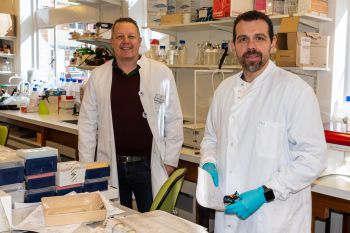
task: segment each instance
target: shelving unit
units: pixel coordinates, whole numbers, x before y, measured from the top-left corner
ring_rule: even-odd
[[[68,67],[81,69],[84,70],[92,70],[98,66],[92,66],[82,65],[78,66],[74,65],[69,65]]]
[[[1,46],[9,45],[11,50],[11,53],[8,53],[0,52],[0,75],[8,75],[6,76],[12,75],[16,72],[13,71],[15,70],[14,65],[15,61],[13,60],[16,58],[16,54],[13,52],[15,47],[15,43],[16,37],[14,36],[0,36],[0,42]],[[10,70],[4,70],[3,68],[3,64],[4,60],[8,60],[10,63]]]
[[[178,32],[190,32],[195,31],[216,30],[220,30],[232,32],[232,28],[235,17],[231,17],[228,19],[211,21],[201,22],[196,22],[184,24],[174,24],[164,25],[145,27],[154,31],[172,35],[176,34]],[[306,20],[311,21],[318,23],[327,22],[331,22],[332,20],[331,18],[319,16],[308,13],[302,14],[294,14],[294,16],[299,16],[302,20]],[[274,24],[279,24],[283,17],[284,18],[289,17],[289,15],[272,15],[270,17]]]

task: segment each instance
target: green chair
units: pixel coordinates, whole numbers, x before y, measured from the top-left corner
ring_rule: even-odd
[[[8,133],[9,133],[8,127],[4,125],[0,125],[0,145],[6,146],[7,141],[8,137]]]
[[[169,213],[174,213],[176,204],[180,190],[181,190],[187,170],[186,168],[181,168],[174,171],[162,186],[154,199],[154,200],[150,208],[150,211],[157,210],[161,210],[165,211]]]

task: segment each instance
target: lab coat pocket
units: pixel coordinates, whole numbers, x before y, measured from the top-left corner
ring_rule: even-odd
[[[277,157],[282,153],[283,131],[283,124],[279,122],[259,121],[257,127],[256,140],[256,144],[255,146],[257,155],[261,157],[273,159]]]

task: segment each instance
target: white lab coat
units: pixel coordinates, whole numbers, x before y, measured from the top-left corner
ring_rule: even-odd
[[[168,177],[163,164],[171,165],[177,167],[181,148],[183,141],[183,119],[175,82],[173,75],[171,70],[161,63],[142,56],[137,62],[140,67],[140,87],[139,96],[149,125],[152,132],[153,138],[151,161],[152,184],[153,196],[155,196],[162,185]],[[114,135],[110,99],[112,76],[112,60],[105,64],[94,69],[86,85],[79,116],[79,142],[78,144],[80,161],[93,161],[96,147],[96,140],[98,141],[97,150],[97,161],[109,161],[111,165],[111,182],[114,187],[118,187],[117,167],[115,145],[114,137],[121,137],[124,135]]]
[[[219,187],[223,194],[233,194],[236,190],[240,193],[265,185],[273,189],[276,199],[272,202],[265,204],[246,220],[240,220],[236,215],[226,215],[222,212],[216,212],[215,221],[215,233],[309,233],[311,229],[311,192],[310,185],[325,168],[325,162],[326,144],[317,100],[312,88],[296,75],[277,67],[269,60],[269,65],[252,83],[240,99],[237,95],[239,87],[244,81],[240,78],[241,72],[223,81],[215,93],[208,115],[206,126],[205,135],[201,145],[201,165],[207,162],[214,162],[217,166],[219,177]]]

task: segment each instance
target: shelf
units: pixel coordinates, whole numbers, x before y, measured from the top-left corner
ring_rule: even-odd
[[[15,72],[9,71],[0,71],[0,75],[13,75],[14,73]]]
[[[233,31],[233,22],[236,17],[230,17],[230,18],[222,20],[209,21],[203,22],[197,22],[185,24],[175,24],[163,25],[144,27],[142,28],[148,28],[154,31],[169,33],[172,32],[186,32],[197,31],[212,30],[216,30]],[[308,13],[301,14],[294,14],[294,16],[298,16],[303,19],[310,20],[317,22],[330,22],[333,20],[330,18],[316,15]],[[284,18],[289,17],[289,15],[271,15],[270,18],[275,23],[279,23],[283,17]]]
[[[12,54],[0,53],[0,57],[9,58],[15,58],[15,54]]]
[[[188,69],[204,69],[213,70],[218,69],[218,65],[200,65],[188,64],[186,65],[166,65],[170,68]],[[239,65],[224,65],[223,64],[222,69],[241,69],[241,66]]]
[[[94,66],[82,65],[78,66],[74,65],[70,65],[67,67],[74,68],[85,70],[92,70],[97,67],[99,66]]]
[[[200,65],[189,64],[185,65],[166,65],[170,68],[187,69],[202,69],[213,70],[218,69],[218,66],[216,65]],[[279,67],[286,70],[294,71],[292,70],[314,71],[329,71],[329,68],[311,67]],[[230,66],[224,65],[223,64],[222,69],[234,69],[232,70],[242,69],[241,65],[228,65]]]
[[[14,36],[0,36],[0,39],[5,40],[14,40],[17,38]]]
[[[88,38],[80,38],[76,39],[71,39],[69,40],[74,40],[82,43],[91,44],[97,46],[103,46],[113,55],[114,55],[114,51],[111,44],[111,40],[109,39],[104,39],[96,38],[98,39]]]
[[[69,0],[69,2],[72,2],[84,4],[94,4],[98,5],[105,4],[110,4],[120,6],[122,5],[121,0]]]
[[[290,71],[297,70],[312,71],[329,71],[329,68],[319,67],[279,67],[286,70],[292,70]]]

